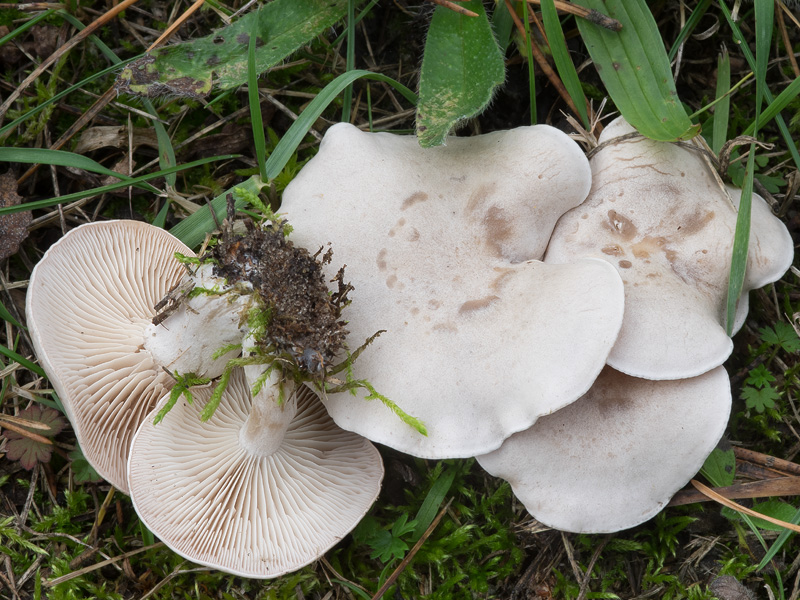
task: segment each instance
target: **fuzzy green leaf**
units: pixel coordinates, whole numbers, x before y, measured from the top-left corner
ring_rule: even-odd
[[[622,23],[622,31],[614,32],[577,18],[578,27],[596,68],[612,99],[624,118],[644,136],[658,141],[672,141],[692,138],[699,132],[699,126],[692,124],[678,97],[667,57],[656,22],[644,0],[576,0],[576,4],[599,12]]]
[[[157,49],[125,67],[116,79],[118,91],[153,97],[162,96],[166,94],[193,97],[208,96],[213,85],[223,90],[237,87],[247,82],[248,64],[248,46],[251,29],[255,26],[259,32],[255,53],[255,68],[258,73],[262,73],[339,21],[347,12],[347,0],[275,0],[244,16],[232,24],[208,36],[180,44],[176,44]]]
[[[431,22],[425,47],[420,77],[420,98],[417,112],[416,132],[421,147],[431,147],[443,144],[448,133],[455,124],[481,112],[488,104],[496,87],[503,83],[505,75],[503,57],[495,40],[490,23],[480,1],[474,0],[458,5],[477,13],[478,17],[465,16],[438,6]]]

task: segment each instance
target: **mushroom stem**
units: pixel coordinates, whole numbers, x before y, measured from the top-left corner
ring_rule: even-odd
[[[146,327],[144,346],[158,365],[172,372],[183,374],[192,373],[199,377],[215,378],[222,374],[228,360],[238,355],[241,349],[236,349],[215,358],[214,353],[221,348],[240,344],[244,333],[243,325],[250,302],[250,290],[238,290],[226,284],[225,280],[213,274],[213,265],[208,264],[199,266],[196,272],[186,275],[174,290],[201,290],[183,297],[180,291],[170,293],[162,302],[166,301],[165,313],[172,311],[166,318],[156,319]]]
[[[256,457],[266,457],[272,455],[281,445],[286,432],[297,411],[297,399],[293,385],[284,383],[280,369],[274,368],[257,394],[253,396],[251,413],[240,431],[239,438],[241,446],[249,455]],[[245,366],[244,371],[249,386],[261,374],[262,368],[258,366]]]

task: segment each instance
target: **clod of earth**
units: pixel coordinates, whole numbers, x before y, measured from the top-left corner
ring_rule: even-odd
[[[367,392],[324,394],[323,401],[338,425],[415,456],[434,458],[471,456],[496,449],[507,436],[530,426],[537,418],[569,404],[585,393],[601,370],[620,327],[623,309],[622,284],[615,270],[601,260],[554,266],[539,263],[557,218],[583,201],[590,187],[589,164],[576,144],[556,129],[541,125],[469,138],[450,138],[446,147],[420,149],[415,137],[364,133],[345,123],[330,127],[317,154],[285,190],[282,212],[294,227],[293,242],[312,249],[329,242],[357,292],[348,309],[348,343],[352,349],[378,330],[386,330],[353,365],[353,377],[370,381],[376,390],[427,425],[427,438],[408,427],[400,427],[388,410],[377,402],[363,402]]]
[[[620,335],[608,358],[608,365],[631,375],[651,379],[676,379],[696,376],[724,363],[733,347],[724,327],[728,279],[739,193],[729,188],[730,198],[699,153],[676,144],[657,142],[642,137],[615,139],[636,131],[620,118],[608,125],[599,140],[606,144],[592,159],[592,189],[586,202],[564,215],[557,224],[544,260],[549,264],[568,263],[587,256],[604,260],[616,267],[625,285],[625,315]],[[747,292],[777,280],[790,267],[793,257],[793,244],[789,233],[760,197],[754,194],[749,252],[744,290],[736,312],[736,330],[742,325],[747,311]]]
[[[32,211],[23,211],[0,216],[0,262],[14,254],[18,251],[19,245],[28,235],[28,227],[32,218]],[[0,175],[0,208],[19,205],[22,199],[17,192],[16,178],[11,171]]]

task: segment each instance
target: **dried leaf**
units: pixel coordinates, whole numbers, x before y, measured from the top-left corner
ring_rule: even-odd
[[[31,210],[5,215],[0,215],[0,261],[16,253],[20,244],[28,235],[27,228],[32,218]],[[0,207],[7,207],[19,205],[22,199],[17,193],[16,177],[10,171],[0,176]]]
[[[25,469],[30,470],[39,462],[46,463],[51,459],[52,446],[25,435],[19,431],[12,431],[5,429],[4,435],[8,441],[6,446],[7,458],[11,460],[18,460]],[[20,412],[18,417],[39,424],[46,425],[48,429],[44,430],[37,427],[19,427],[18,429],[29,433],[38,437],[43,436],[49,440],[62,431],[66,425],[64,418],[57,410],[36,405],[32,405],[31,407]]]

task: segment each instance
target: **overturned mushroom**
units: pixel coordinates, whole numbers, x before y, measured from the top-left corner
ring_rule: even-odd
[[[625,284],[625,316],[620,335],[608,359],[608,365],[631,375],[653,379],[691,378],[722,364],[733,348],[724,326],[728,278],[739,194],[731,192],[734,206],[699,153],[676,144],[657,142],[641,137],[614,139],[635,131],[620,117],[605,129],[599,141],[607,144],[591,160],[593,183],[588,200],[559,219],[544,260],[549,264],[570,262],[583,257],[601,258],[617,268]],[[764,201],[754,193],[750,245],[743,299],[737,311],[737,326],[741,326],[747,308],[746,292],[778,279],[791,265],[794,245],[785,226],[773,216]]]
[[[362,401],[367,394],[329,393],[322,398],[335,421],[344,428],[413,455],[432,458],[470,456],[497,448],[505,437],[528,427],[540,416],[567,405],[587,391],[604,364],[622,318],[622,286],[616,273],[601,261],[580,261],[571,265],[549,266],[539,262],[557,217],[583,200],[590,186],[587,161],[575,143],[559,131],[542,125],[470,138],[450,138],[446,147],[422,149],[413,137],[364,133],[345,123],[329,129],[319,151],[286,190],[281,211],[294,226],[293,242],[314,249],[328,241],[356,291],[347,315],[351,350],[377,331],[385,330],[353,366],[352,378],[369,381],[377,391],[426,424],[428,437],[398,423],[380,403]]]
[[[361,519],[378,495],[383,470],[378,451],[366,439],[340,429],[331,421],[315,394],[303,386],[279,405],[280,389],[274,380],[254,398],[241,369],[236,369],[216,411],[207,423],[197,417],[209,399],[210,389],[195,389],[193,403],[179,402],[158,426],[146,419],[133,442],[129,470],[132,501],[143,522],[174,551],[194,562],[246,577],[270,578],[292,571],[312,562],[343,538]]]
[[[731,409],[731,392],[727,374],[721,366],[690,380],[656,381],[630,377],[607,367],[587,394],[575,403],[539,420],[530,429],[509,437],[498,451],[478,457],[479,463],[491,474],[509,480],[515,494],[537,520],[557,529],[585,533],[602,533],[627,529],[645,521],[660,511],[674,494],[696,474],[723,434]]]
[[[160,397],[169,390],[173,382],[143,346],[144,333],[155,313],[154,306],[183,276],[185,269],[174,257],[176,251],[191,256],[191,251],[173,236],[161,229],[136,221],[111,221],[83,225],[71,231],[49,249],[32,273],[27,295],[27,321],[38,358],[60,398],[86,458],[99,473],[116,487],[127,493],[128,487],[125,472],[129,446],[138,426]]]

